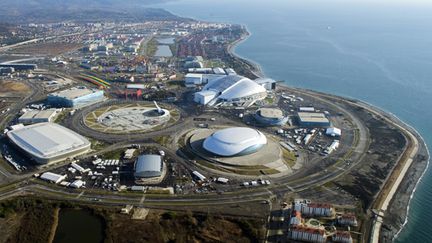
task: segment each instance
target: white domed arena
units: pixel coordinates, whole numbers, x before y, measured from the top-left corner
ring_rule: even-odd
[[[233,127],[216,131],[210,136],[205,139],[203,143],[203,148],[207,151],[215,155],[227,157],[240,156],[254,153],[261,149],[265,145],[267,144],[267,139],[264,134],[257,130],[251,128],[243,127]]]

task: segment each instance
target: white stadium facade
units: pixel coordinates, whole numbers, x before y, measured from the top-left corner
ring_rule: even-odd
[[[194,94],[194,101],[201,104],[211,106],[215,106],[225,104],[234,104],[247,107],[255,103],[256,101],[265,99],[267,95],[267,90],[261,85],[256,82],[249,79],[245,77],[237,75],[228,75],[211,81],[202,88],[204,89]]]
[[[254,153],[261,149],[265,145],[267,144],[267,139],[264,134],[257,130],[251,128],[243,127],[233,127],[224,129],[215,132],[210,136],[205,139],[203,143],[203,148],[207,151],[215,155],[227,157],[240,156]]]
[[[42,164],[57,162],[86,153],[90,149],[91,143],[86,138],[64,127],[54,123],[50,123],[38,123],[33,125],[25,126],[19,129],[10,131],[7,134],[10,141],[35,160],[37,163]]]

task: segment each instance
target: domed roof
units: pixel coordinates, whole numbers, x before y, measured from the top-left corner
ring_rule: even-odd
[[[259,150],[261,147],[267,143],[266,137],[259,131],[251,128],[243,127],[231,127],[233,128],[228,128],[217,131],[210,136],[206,138],[203,144],[204,149],[214,154],[222,156],[228,156],[243,155],[253,153]]]

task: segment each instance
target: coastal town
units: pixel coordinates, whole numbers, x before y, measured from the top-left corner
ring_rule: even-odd
[[[246,27],[238,24],[207,22],[169,15],[139,20],[115,19],[104,21],[71,21],[23,23],[0,28],[0,123],[2,134],[0,141],[0,228],[5,241],[16,242],[35,241],[54,242],[61,227],[62,212],[77,208],[96,216],[107,228],[101,239],[119,242],[123,231],[136,230],[130,241],[176,241],[206,241],[229,242],[239,236],[245,242],[391,242],[403,223],[406,208],[413,185],[406,181],[420,175],[426,166],[428,155],[423,141],[416,131],[392,115],[360,101],[308,90],[286,86],[283,81],[266,77],[257,65],[236,55],[232,49],[250,35]],[[183,221],[200,230],[187,229],[169,234],[153,225],[168,224],[166,231],[179,229]],[[211,229],[228,225],[234,232],[219,233]],[[37,225],[38,217],[46,218],[46,225]],[[400,203],[394,198],[402,198],[405,203]]]

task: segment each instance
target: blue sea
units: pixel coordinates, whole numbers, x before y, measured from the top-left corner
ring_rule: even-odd
[[[425,139],[427,144],[432,146],[432,4],[426,1],[354,0],[303,1],[277,0],[261,0],[257,1],[235,0],[181,0],[175,2],[157,5],[181,16],[205,20],[243,24],[247,26],[252,35],[235,49],[236,53],[261,65],[265,75],[277,80],[284,80],[287,85],[306,88],[364,100],[394,114],[417,129]],[[432,242],[432,211],[429,206],[432,201],[432,172],[430,166],[416,191],[410,205],[408,223],[398,237],[397,242]]]

